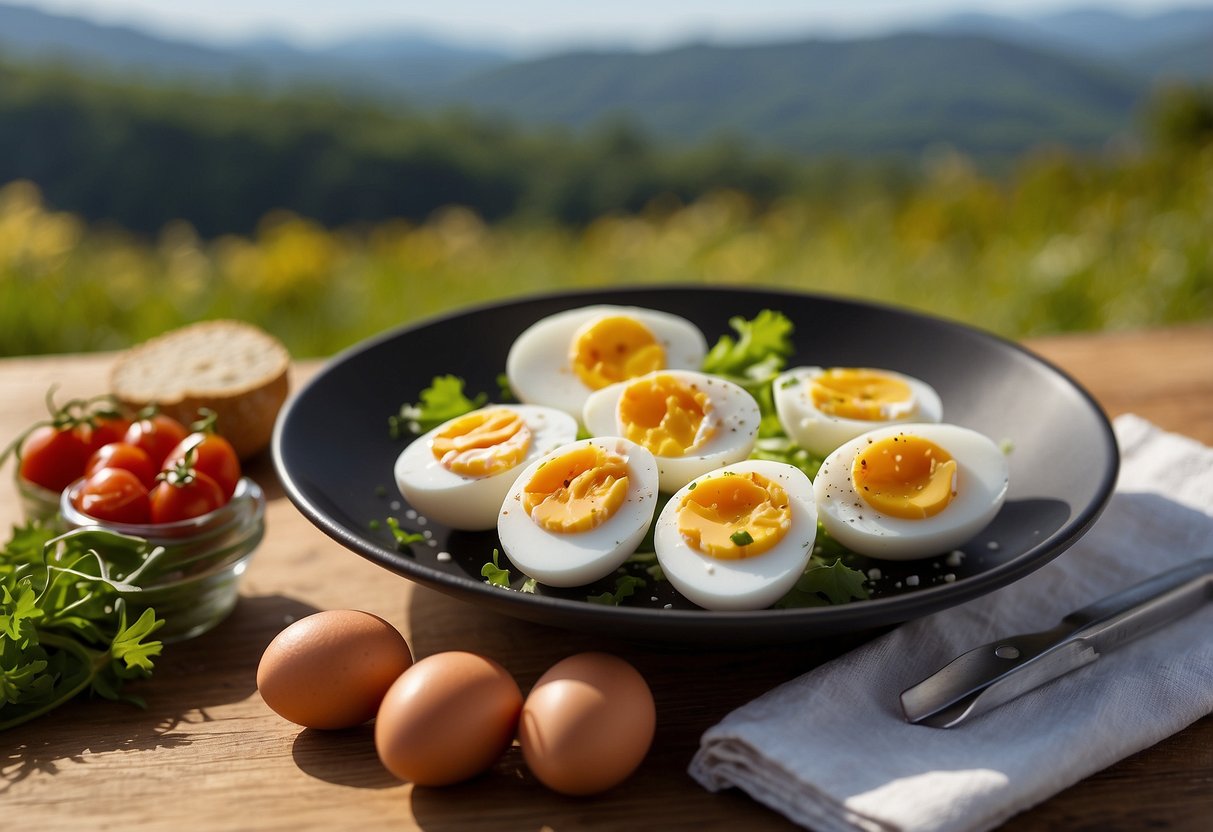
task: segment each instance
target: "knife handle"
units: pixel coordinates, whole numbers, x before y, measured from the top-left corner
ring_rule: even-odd
[[[1072,637],[1083,639],[1099,653],[1108,652],[1195,610],[1213,597],[1213,557],[1204,557],[1172,570],[1162,573],[1066,616],[1064,623],[1075,627]]]

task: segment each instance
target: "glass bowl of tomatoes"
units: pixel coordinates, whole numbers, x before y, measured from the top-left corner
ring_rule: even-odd
[[[215,413],[200,410],[200,419],[189,427],[155,411],[138,414],[118,441],[99,446],[89,456],[77,478],[59,493],[57,510],[66,529],[98,527],[147,541],[152,549],[162,549],[140,572],[139,584],[131,589],[127,599],[135,614],[150,606],[165,623],[159,634],[163,640],[182,640],[205,632],[229,614],[237,601],[239,580],[264,534],[265,498],[260,486],[242,474],[239,460],[230,443],[215,431]]]
[[[123,412],[111,396],[72,400],[60,407],[52,400],[53,389],[47,394],[48,418],[33,425],[0,453],[0,462],[11,455],[17,459],[16,485],[27,520],[38,520],[62,531],[85,527],[101,528],[148,541],[148,552],[156,551],[137,572],[140,579],[124,593],[135,615],[150,607],[166,623],[158,632],[163,640],[181,640],[205,632],[225,617],[237,602],[239,580],[264,534],[265,496],[255,482],[243,476],[240,461],[231,443],[217,432],[216,413],[200,408],[197,421],[186,425],[152,407],[135,413]]]
[[[146,540],[151,547],[163,547],[152,568],[142,573],[138,589],[125,594],[132,617],[149,607],[166,623],[156,635],[164,641],[179,641],[202,634],[219,623],[232,611],[238,599],[239,581],[264,535],[266,498],[262,490],[252,479],[241,477],[229,501],[208,513],[168,523],[125,523],[99,520],[79,510],[78,498],[87,481],[81,478],[62,492],[59,509],[67,529],[97,527]]]

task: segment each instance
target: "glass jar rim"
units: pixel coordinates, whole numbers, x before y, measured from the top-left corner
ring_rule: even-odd
[[[89,516],[76,508],[73,498],[83,486],[85,479],[79,479],[64,489],[60,496],[59,505],[61,514],[69,528],[97,526],[126,535],[143,538],[153,545],[168,545],[203,536],[221,533],[247,522],[257,522],[264,513],[266,499],[263,491],[257,483],[248,477],[241,477],[229,502],[209,513],[177,522],[158,524],[134,524],[105,521]]]

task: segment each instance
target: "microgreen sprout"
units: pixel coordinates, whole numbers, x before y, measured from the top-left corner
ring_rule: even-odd
[[[413,543],[419,543],[424,541],[425,537],[422,533],[405,531],[401,526],[397,518],[388,516],[385,521],[395,541],[398,548],[402,550],[410,550]]]
[[[615,588],[613,592],[605,592],[598,595],[587,596],[586,600],[591,603],[618,606],[625,599],[633,595],[637,587],[647,586],[647,582],[642,578],[632,575],[624,574],[618,576],[615,581]]]
[[[508,589],[510,586],[510,581],[509,570],[499,566],[499,552],[495,547],[492,552],[491,561],[484,564],[481,570],[481,574],[485,579],[488,584]],[[534,591],[533,584],[531,590]]]

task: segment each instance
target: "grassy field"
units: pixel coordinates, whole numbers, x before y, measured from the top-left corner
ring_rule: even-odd
[[[1012,338],[1074,330],[1117,329],[1213,319],[1213,145],[1202,150],[1100,162],[1046,154],[1025,160],[1012,177],[997,180],[981,175],[960,156],[935,158],[923,182],[905,191],[880,190],[798,197],[759,211],[742,193],[721,192],[688,205],[656,203],[639,215],[603,217],[581,228],[533,222],[487,225],[469,211],[450,207],[421,224],[389,222],[359,228],[327,229],[295,215],[268,215],[252,236],[202,240],[186,224],[170,223],[151,241],[47,209],[35,185],[15,181],[0,188],[0,353],[7,355],[120,348],[189,321],[220,316],[244,317],[276,333],[297,356],[324,356],[387,328],[471,303],[553,289],[656,283],[731,284],[822,292],[889,302],[968,322]]]

